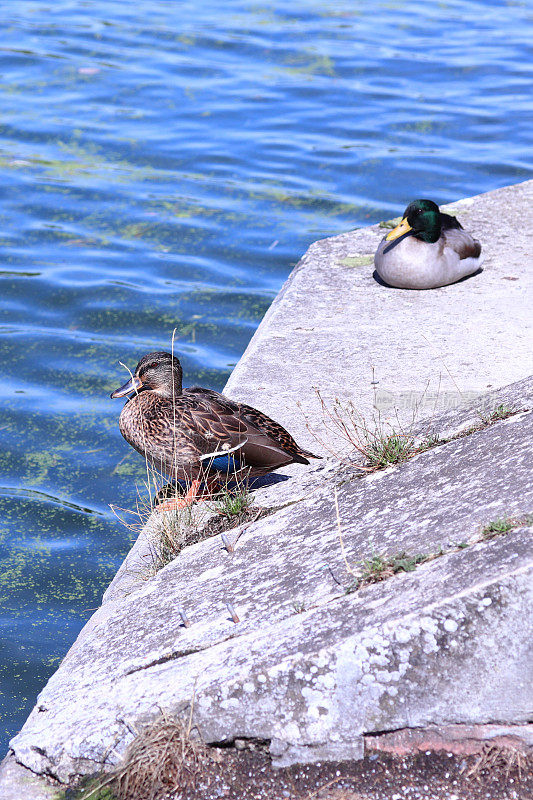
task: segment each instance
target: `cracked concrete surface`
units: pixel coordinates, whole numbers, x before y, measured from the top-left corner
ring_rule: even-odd
[[[531,639],[524,625],[531,596],[532,527],[522,527],[487,542],[481,538],[482,526],[498,517],[523,514],[531,510],[533,493],[529,474],[533,380],[520,386],[521,414],[426,452],[395,468],[361,478],[344,465],[330,466],[304,497],[247,527],[233,553],[226,552],[218,535],[190,547],[150,580],[120,596],[120,590],[96,612],[42,693],[22,732],[11,742],[17,759],[34,771],[51,773],[63,781],[98,764],[111,764],[131,740],[131,722],[154,717],[160,707],[174,711],[186,708],[194,695],[194,718],[207,741],[217,742],[245,738],[269,739],[275,763],[361,757],[364,734],[407,727],[475,723],[524,724],[532,717],[533,697],[526,677]],[[375,553],[435,553],[442,549],[443,555],[416,568],[350,594],[345,593],[361,560]],[[241,621],[233,624],[224,603],[232,601]],[[342,548],[332,495],[336,488],[340,513]],[[184,629],[177,609],[184,607],[193,625]],[[276,486],[258,492],[273,495]]]

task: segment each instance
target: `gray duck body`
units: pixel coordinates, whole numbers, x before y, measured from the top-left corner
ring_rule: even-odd
[[[441,212],[436,204],[427,200],[414,201],[406,208],[402,221],[379,244],[374,259],[376,271],[380,278],[390,286],[407,289],[432,289],[451,284],[478,271],[483,262],[480,243],[467,232],[456,218]]]

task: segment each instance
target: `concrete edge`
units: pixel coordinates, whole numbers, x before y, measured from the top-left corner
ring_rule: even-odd
[[[508,404],[519,412],[528,414],[533,406],[533,383],[529,377],[521,381],[481,395],[474,401],[468,400],[462,405],[456,408],[440,412],[417,423],[413,428],[412,434],[418,438],[425,438],[429,435],[438,435],[444,439],[456,436],[469,427],[481,423],[481,412],[488,412],[501,404]],[[157,512],[152,512],[103,596],[102,604],[117,601],[138,589],[147,578],[147,571],[152,563],[153,541],[158,534],[161,524],[161,520]],[[264,493],[270,502],[276,484],[264,489],[255,489],[254,493],[260,503]],[[332,470],[338,472],[341,479],[345,472],[345,464],[330,459]],[[248,527],[248,522],[231,530],[234,535],[242,527]],[[312,485],[303,492],[304,497],[314,490]],[[318,471],[323,466],[322,462],[312,466]],[[184,550],[201,545],[202,542],[187,546]],[[203,524],[209,518],[201,516],[199,524]],[[361,480],[369,479],[371,476],[360,475]],[[518,416],[511,416],[509,423],[515,421]],[[390,470],[398,470],[401,465],[395,465]],[[312,472],[308,471],[307,478],[311,480]],[[507,424],[505,419],[497,424]],[[525,395],[528,402],[522,401]],[[294,502],[301,501],[295,497]]]
[[[0,788],[1,800],[54,800],[62,789],[60,785],[42,776],[37,775],[27,768],[17,762],[11,750],[0,763]]]
[[[504,725],[488,724],[476,725],[456,724],[443,726],[432,726],[425,728],[408,728],[376,735],[365,735],[365,755],[375,752],[389,753],[398,756],[412,755],[423,752],[445,752],[459,756],[469,756],[482,753],[488,746],[517,751],[527,757],[533,756],[533,724],[517,725]]]

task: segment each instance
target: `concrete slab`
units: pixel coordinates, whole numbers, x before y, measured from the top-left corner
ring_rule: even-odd
[[[245,626],[226,624],[221,607],[209,625],[227,633],[212,647],[205,647],[206,622],[180,632],[173,617],[172,581],[168,580],[158,609],[166,609],[168,622],[158,649],[142,642],[146,626],[138,625],[138,635],[127,640],[132,653],[129,665],[122,656],[115,667],[115,642],[127,617],[116,615],[93,633],[89,648],[71,653],[42,694],[25,727],[13,742],[16,757],[38,772],[45,771],[65,781],[82,772],[114,762],[132,738],[131,730],[141,721],[157,717],[160,707],[175,713],[188,707],[194,695],[194,718],[207,742],[259,737],[270,740],[277,765],[298,761],[360,757],[365,734],[410,727],[453,724],[525,724],[531,717],[531,687],[526,677],[531,666],[530,638],[523,625],[531,598],[531,528],[512,531],[508,536],[445,555],[417,569],[351,595],[342,594],[269,623],[270,604],[264,603],[263,620],[248,624],[249,595],[238,602]],[[136,620],[128,619],[129,634]],[[171,649],[163,655],[164,641]]]
[[[11,742],[17,759],[31,769],[65,780],[115,760],[131,739],[131,730],[163,708],[176,712],[186,707],[194,694],[194,718],[207,742],[255,737],[270,740],[272,754],[279,765],[300,761],[361,757],[365,735],[402,728],[487,723],[521,726],[531,718],[533,702],[526,676],[531,666],[530,634],[525,623],[531,588],[531,526],[520,527],[533,505],[533,489],[529,471],[533,413],[525,411],[479,431],[434,448],[393,469],[360,478],[344,465],[329,466],[299,499],[290,498],[276,512],[246,527],[233,554],[225,551],[218,535],[189,547],[150,580],[118,592],[95,613],[43,691],[23,730]],[[351,591],[362,560],[377,554],[397,555],[404,550],[410,556],[435,555],[412,572],[392,576],[378,584]],[[498,538],[485,540],[480,532],[488,522],[511,515],[519,527]],[[523,382],[520,406],[529,406],[533,381]],[[233,602],[240,620],[234,624],[224,603]],[[184,607],[193,625],[184,629],[178,610]],[[339,520],[333,498],[338,494]]]
[[[0,764],[0,800],[53,800],[58,797],[61,788],[58,784],[43,776],[35,774],[23,766],[17,763],[12,753],[9,753]]]
[[[387,230],[377,225],[315,242],[297,265],[270,308],[229,379],[225,391],[233,398],[253,404],[285,425],[303,446],[321,450],[306,428],[304,413],[321,439],[326,434],[324,417],[313,388],[317,386],[329,404],[335,397],[351,402],[370,422],[375,414],[405,424],[439,410],[453,407],[480,394],[518,380],[533,372],[532,341],[533,273],[531,266],[531,230],[533,226],[533,180],[456,202],[443,208],[457,217],[481,242],[485,258],[483,272],[456,284],[428,291],[400,290],[378,284],[373,276],[373,254]]]

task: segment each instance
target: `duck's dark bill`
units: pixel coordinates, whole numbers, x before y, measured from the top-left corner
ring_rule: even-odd
[[[110,395],[111,399],[114,399],[122,397],[139,390],[142,385],[142,382],[140,378],[134,375],[126,384],[116,390]]]

